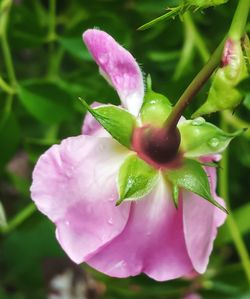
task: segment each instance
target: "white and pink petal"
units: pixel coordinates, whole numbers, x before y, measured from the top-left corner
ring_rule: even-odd
[[[73,137],[66,139],[59,145],[54,145],[39,158],[33,173],[33,182],[31,188],[31,195],[39,210],[48,216],[57,226],[57,239],[71,259],[78,263],[82,262],[94,252],[117,236],[124,228],[127,222],[129,214],[130,204],[126,204],[119,207],[114,206],[118,197],[115,179],[119,167],[125,158],[130,152],[110,138],[100,138],[82,135],[81,136]]]
[[[182,213],[182,207],[176,210],[170,197],[171,193],[164,182],[161,179],[158,186],[147,196],[143,199],[132,203],[128,222],[122,233],[118,236],[109,244],[87,261],[88,264],[100,271],[115,277],[122,277],[135,276],[142,272],[155,279],[161,281],[172,279],[182,276],[191,272],[193,268],[186,250],[183,232]]]
[[[199,196],[187,191],[183,191],[182,195],[183,201],[183,219],[185,240],[187,249],[189,255],[195,270],[200,273],[204,273],[207,267],[213,246],[213,242],[217,233],[217,228],[224,223],[226,216],[225,212],[222,211],[209,202]],[[206,167],[206,171],[210,182],[211,190],[213,196],[218,202],[224,206],[223,200],[218,197],[215,192],[216,184],[216,169],[213,167]]]
[[[143,75],[136,61],[133,56],[113,39],[110,35],[103,31],[95,29],[89,29],[83,33],[83,39],[94,59],[98,65],[101,73],[116,90],[121,100],[123,106],[129,110],[133,114],[137,116],[140,110],[143,101],[144,93]]]

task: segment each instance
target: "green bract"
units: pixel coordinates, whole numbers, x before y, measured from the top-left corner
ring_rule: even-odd
[[[211,87],[209,91],[208,97],[206,101],[192,116],[195,117],[206,114],[227,109],[231,109],[236,107],[241,101],[243,97],[241,93],[235,88],[238,83],[247,76],[247,70],[240,41],[232,41],[232,49],[228,50],[233,52],[230,54],[229,62],[228,64],[218,69],[213,79]]]
[[[198,161],[193,160],[189,159],[184,159],[182,167],[173,170],[169,170],[165,172],[165,176],[167,180],[168,180],[173,184],[174,188],[173,194],[174,196],[174,200],[176,203],[176,186],[183,188],[196,194],[202,197],[210,202],[225,212],[228,211],[223,207],[212,197],[210,189],[209,181],[206,173]]]
[[[131,149],[131,142],[133,130],[136,124],[136,118],[131,114],[127,111],[121,108],[116,106],[110,105],[101,106],[96,108],[92,108],[82,99],[80,99],[84,105],[92,115],[102,126],[104,128],[111,134],[113,138],[126,147]]]
[[[117,203],[118,205],[125,200],[129,200],[138,199],[148,194],[152,189],[155,185],[157,181],[159,176],[158,171],[142,160],[135,155],[130,155],[125,161],[120,168],[118,178],[119,199]]]
[[[178,126],[181,134],[181,143],[180,147],[183,152],[185,157],[196,157],[209,155],[222,152],[228,145],[231,140],[235,137],[241,134],[245,130],[239,130],[233,133],[229,133],[225,132],[219,128],[212,124],[207,122],[201,117],[200,117],[193,120],[189,120],[182,123]]]
[[[166,120],[170,113],[172,109],[171,103],[170,102],[166,97],[161,94],[155,92],[151,89],[149,89],[146,93],[144,97],[144,102],[142,107],[140,113],[141,120],[143,124],[151,124],[158,127],[161,127]]]

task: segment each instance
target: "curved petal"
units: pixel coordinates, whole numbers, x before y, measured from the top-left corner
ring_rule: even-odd
[[[86,115],[85,115],[82,127],[81,132],[83,135],[90,135],[90,136],[98,134],[99,131],[102,127],[97,121],[91,114],[91,113],[87,111]],[[94,108],[99,106],[103,104],[96,102],[95,102],[91,104],[91,107]]]
[[[33,182],[31,188],[31,195],[39,210],[48,216],[57,226],[57,237],[61,245],[74,262],[79,263],[102,246],[111,240],[122,231],[127,221],[129,213],[129,204],[119,207],[115,207],[115,202],[118,197],[115,179],[119,167],[129,152],[126,149],[110,138],[100,138],[81,135],[82,136],[73,137],[66,139],[59,145],[54,145],[39,158],[33,173]]]
[[[182,208],[176,210],[170,197],[170,193],[164,181],[160,180],[159,184],[152,193],[143,199],[133,203],[132,202],[129,220],[123,232],[118,236],[108,245],[86,262],[91,266],[109,275],[117,277],[124,277],[133,276],[143,272],[155,279],[161,281],[179,277],[192,271],[192,266],[186,250],[184,239],[182,223]]]
[[[200,273],[204,273],[206,269],[212,249],[214,240],[217,233],[217,227],[223,224],[227,215],[212,204],[200,197],[188,191],[183,191],[183,218],[185,239],[188,253],[193,264],[195,270]],[[208,175],[210,183],[212,195],[220,204],[224,205],[223,200],[218,197],[215,192],[216,184],[216,169],[213,167],[206,167],[206,171]]]
[[[133,114],[137,116],[141,107],[143,100],[144,92],[143,77],[140,69],[137,63],[131,54],[121,46],[109,35],[104,31],[93,29],[89,29],[83,33],[83,39],[88,48],[99,67],[101,73],[116,90],[124,107],[125,107]]]

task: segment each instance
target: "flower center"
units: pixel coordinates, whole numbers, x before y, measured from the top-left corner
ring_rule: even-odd
[[[155,128],[148,125],[140,128],[135,128],[133,135],[133,149],[137,152],[138,156],[150,164],[157,168],[176,167],[180,164],[180,157],[179,148],[181,140],[179,131],[177,128],[170,130],[163,128]]]

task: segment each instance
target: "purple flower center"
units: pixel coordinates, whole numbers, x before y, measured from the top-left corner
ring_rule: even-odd
[[[181,155],[179,151],[180,142],[181,140],[179,131],[176,127],[175,130],[169,130],[165,128],[156,128],[149,126],[145,126],[140,128],[136,128],[133,135],[133,147],[139,156],[148,163],[159,169],[169,167],[169,168],[176,167],[180,164],[180,159]]]

